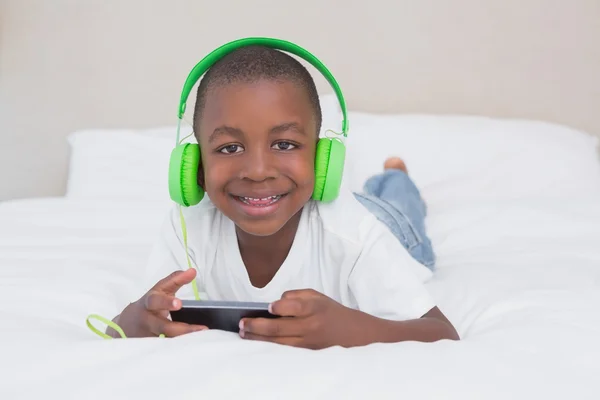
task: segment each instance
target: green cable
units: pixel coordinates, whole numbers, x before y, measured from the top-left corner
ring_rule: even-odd
[[[106,339],[112,339],[111,336],[101,331],[94,327],[90,321],[90,319],[95,319],[109,326],[117,332],[122,338],[126,338],[126,336],[122,329],[114,322],[96,314],[90,314],[86,319],[86,323],[89,329],[90,329],[95,333],[100,336]]]
[[[182,231],[186,257],[188,266],[189,268],[193,268],[189,254],[188,247],[187,234],[187,230],[181,206],[179,206],[179,211]],[[195,278],[191,281],[194,293],[195,300],[200,300],[199,292],[198,289],[196,280]]]

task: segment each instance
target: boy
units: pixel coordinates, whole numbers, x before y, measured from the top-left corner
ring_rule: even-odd
[[[433,267],[433,255],[424,232],[425,209],[416,189],[407,177],[402,160],[391,159],[385,164],[386,172],[367,181],[365,194],[351,194],[342,189],[338,199],[328,204],[311,201],[314,182],[314,158],[321,122],[321,112],[316,87],[308,71],[292,57],[273,49],[255,46],[239,49],[220,60],[205,74],[198,88],[193,127],[202,151],[198,177],[207,197],[197,206],[183,209],[187,225],[190,258],[194,268],[188,270],[181,232],[179,210],[174,208],[149,262],[144,295],[115,318],[128,337],[157,336],[161,334],[172,337],[207,328],[169,321],[169,311],[180,309],[182,298],[193,298],[189,283],[196,277],[202,299],[270,302],[270,312],[284,317],[277,319],[245,319],[239,322],[241,338],[316,349],[337,345],[347,347],[366,345],[373,342],[428,341],[458,338],[457,331],[436,306],[422,283],[432,274],[425,266]],[[119,336],[109,327],[108,331],[114,338]],[[405,219],[404,214],[409,214],[414,220]]]

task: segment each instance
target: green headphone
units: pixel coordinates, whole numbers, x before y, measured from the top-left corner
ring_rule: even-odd
[[[179,129],[186,107],[188,97],[195,84],[208,69],[224,56],[239,48],[252,45],[259,45],[281,50],[294,54],[306,60],[323,74],[334,90],[341,107],[343,117],[342,128],[342,135],[347,138],[348,124],[346,105],[342,92],[336,80],[324,64],[308,51],[288,41],[270,38],[244,38],[227,43],[211,52],[196,65],[189,74],[186,80],[181,94],[178,115],[179,122],[178,126],[176,147],[172,150],[169,167],[169,191],[171,199],[179,205],[187,207],[197,205],[204,198],[204,190],[198,184],[197,176],[200,159],[200,148],[198,144],[186,143],[179,143]],[[315,184],[312,196],[314,200],[329,202],[337,198],[340,189],[345,160],[345,145],[337,138],[321,138],[317,146],[315,160]]]

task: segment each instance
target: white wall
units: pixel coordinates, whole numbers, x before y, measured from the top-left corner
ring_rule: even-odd
[[[201,0],[156,1],[143,0],[0,0],[0,199],[63,194],[69,153],[64,137],[75,129],[95,127],[146,127],[174,123],[179,92],[189,70],[204,54],[226,41],[245,36],[257,35],[274,36],[294,41],[318,55],[336,75],[353,109],[383,112],[459,113],[546,119],[600,134],[600,0],[367,0],[304,0],[300,1],[234,0],[207,1]],[[320,89],[329,91],[323,79],[318,79]]]

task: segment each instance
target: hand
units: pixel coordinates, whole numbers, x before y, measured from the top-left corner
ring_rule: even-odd
[[[243,339],[266,341],[282,344],[313,349],[319,349],[337,345],[348,347],[357,344],[357,340],[360,335],[360,325],[366,322],[368,315],[346,307],[313,289],[301,290],[289,291],[283,294],[282,299],[271,304],[270,312],[281,317],[276,319],[256,318],[245,318],[240,321],[240,335]]]
[[[160,281],[138,300],[125,308],[115,322],[121,327],[127,337],[150,337],[162,334],[168,337],[173,337],[206,329],[208,327],[170,321],[168,317],[170,311],[181,309],[181,301],[175,297],[176,292],[184,285],[190,283],[196,275],[196,269],[188,269],[184,271],[176,271]],[[110,327],[108,333],[115,337],[121,337]]]

